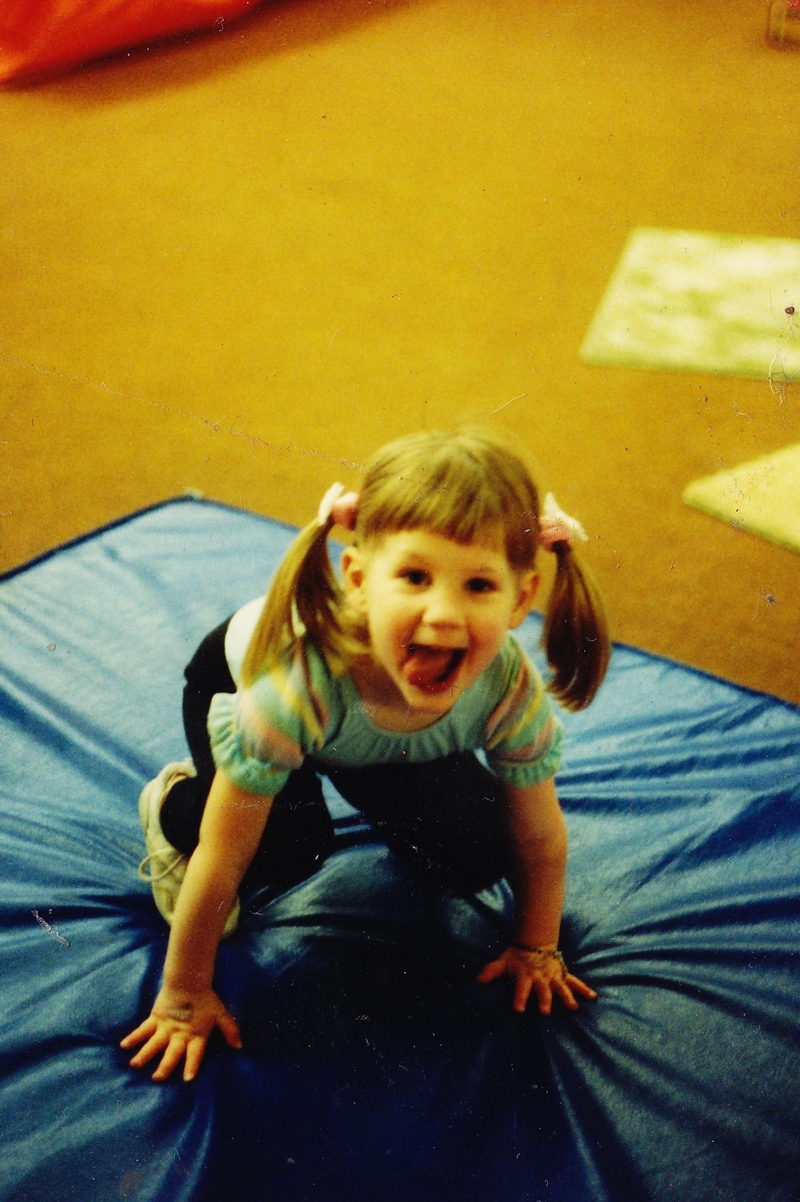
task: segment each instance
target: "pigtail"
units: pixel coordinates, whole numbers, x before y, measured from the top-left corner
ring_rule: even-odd
[[[283,559],[274,578],[259,619],[248,646],[242,666],[242,683],[247,686],[281,657],[304,632],[320,650],[330,652],[335,660],[341,658],[348,642],[339,620],[344,598],[328,555],[327,536],[333,524],[331,520],[321,524],[315,520],[302,529]]]
[[[556,573],[545,616],[543,641],[553,676],[548,685],[549,690],[564,707],[570,710],[584,709],[593,700],[604,678],[610,658],[610,641],[605,608],[591,573],[566,542],[558,542],[554,548],[557,562]]]

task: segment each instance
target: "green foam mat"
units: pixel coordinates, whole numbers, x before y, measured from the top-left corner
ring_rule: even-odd
[[[800,554],[800,445],[790,446],[754,461],[694,482],[684,490],[683,499],[687,505]]]
[[[769,380],[780,387],[800,371],[800,241],[649,228],[633,230],[581,347],[581,358],[591,364],[711,372]]]

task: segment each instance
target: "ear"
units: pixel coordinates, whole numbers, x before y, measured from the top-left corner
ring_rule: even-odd
[[[365,582],[364,556],[360,548],[350,544],[342,553],[341,565],[343,588],[348,603],[355,612],[363,616],[366,612],[366,602],[364,586]]]
[[[540,577],[535,571],[521,572],[518,582],[518,598],[509,621],[509,629],[515,629],[523,622],[531,608],[539,587]]]

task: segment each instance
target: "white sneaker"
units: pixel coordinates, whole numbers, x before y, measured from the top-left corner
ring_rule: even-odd
[[[139,865],[139,876],[150,883],[156,907],[170,926],[189,859],[171,845],[163,834],[160,823],[160,809],[171,787],[179,780],[197,776],[192,760],[167,764],[157,776],[144,787],[139,798],[138,808],[148,854]],[[223,937],[231,934],[237,927],[241,907],[237,896],[223,931]]]

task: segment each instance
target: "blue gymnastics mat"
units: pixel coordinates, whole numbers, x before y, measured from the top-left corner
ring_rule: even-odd
[[[146,511],[44,557],[0,581],[3,889],[0,905],[2,1198],[4,1202],[401,1202],[797,1202],[800,1167],[798,980],[800,712],[794,707],[629,648],[616,647],[608,681],[588,712],[568,718],[565,764],[558,781],[572,840],[562,945],[569,962],[601,995],[576,1013],[514,1015],[505,985],[478,986],[473,976],[508,935],[512,901],[504,885],[459,902],[428,891],[410,878],[353,810],[334,798],[338,849],[317,876],[280,897],[249,897],[242,927],[220,952],[217,987],[243,1027],[244,1051],[213,1045],[197,1082],[156,1085],[129,1069],[117,1040],[147,1013],[157,989],[168,934],[136,869],[144,851],[136,807],[140,787],[168,760],[185,755],[180,713],[183,666],[205,632],[262,588],[293,532],[265,519],[210,503],[183,499]],[[540,626],[531,619],[521,633],[534,649]]]

